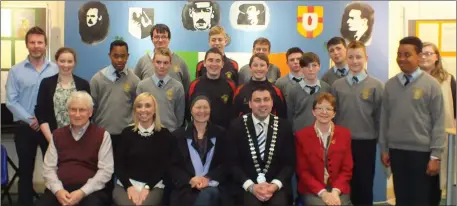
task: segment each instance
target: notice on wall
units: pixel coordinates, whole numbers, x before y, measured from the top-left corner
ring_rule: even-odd
[[[456,52],[456,24],[454,23],[443,23],[441,26],[441,52]]]

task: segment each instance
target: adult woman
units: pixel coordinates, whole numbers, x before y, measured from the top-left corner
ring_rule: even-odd
[[[175,187],[171,195],[171,206],[192,205],[205,205],[212,206],[220,204],[220,197],[219,184],[224,181],[225,174],[224,157],[225,153],[224,149],[226,145],[224,138],[225,134],[223,128],[209,122],[210,112],[210,103],[208,98],[204,96],[197,96],[192,102],[190,107],[192,118],[192,122],[188,125],[177,130],[173,133],[177,139],[177,151],[174,152],[173,165],[171,171],[171,177]]]
[[[59,68],[59,72],[56,75],[43,79],[40,85],[37,99],[37,103],[35,107],[35,114],[40,125],[40,129],[47,140],[49,141],[52,135],[52,133],[55,129],[63,127],[69,124],[69,118],[66,103],[72,92],[83,90],[90,93],[90,87],[88,82],[72,73],[77,62],[76,53],[72,48],[61,47],[55,54],[55,60]]]
[[[441,55],[436,45],[432,43],[428,42],[424,42],[423,45],[422,54],[420,64],[421,69],[434,77],[441,85],[444,100],[445,120],[445,128],[455,128],[456,126],[455,117],[456,119],[456,111],[454,110],[456,101],[456,82],[454,77],[443,68]],[[444,189],[446,184],[447,160],[447,144],[447,137],[446,135],[445,148],[442,154],[441,161],[440,175],[432,177],[431,200],[431,205],[439,205],[441,198],[442,194],[441,189]]]
[[[171,151],[173,144],[173,137],[171,133],[161,125],[157,102],[151,93],[141,93],[136,97],[133,107],[133,114],[134,124],[127,127],[122,131],[115,153],[115,173],[118,178],[118,180],[113,191],[113,200],[116,205],[160,205],[162,200],[164,186],[162,183],[166,172],[169,168],[169,164],[171,157]]]
[[[330,93],[321,93],[316,99],[313,104],[313,110],[312,112],[316,119],[314,125],[304,128],[296,133],[297,165],[297,172],[299,180],[299,191],[307,205],[347,205],[351,204],[349,195],[353,164],[351,149],[351,136],[349,130],[334,124],[332,121],[335,115],[335,99]]]

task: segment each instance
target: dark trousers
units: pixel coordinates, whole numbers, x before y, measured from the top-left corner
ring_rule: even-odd
[[[257,199],[252,193],[248,192],[244,192],[244,205],[247,206],[260,206],[264,205],[275,206],[285,206],[289,205],[288,202],[288,197],[287,192],[283,189],[279,190],[271,197],[271,199],[265,202],[263,202]]]
[[[430,206],[439,206],[441,201],[442,193],[442,191],[440,187],[440,176],[438,175],[431,177],[430,196]]]
[[[117,160],[116,153],[117,149],[119,140],[121,137],[121,136],[119,133],[118,135],[114,134],[110,134],[112,144],[114,164],[114,168],[116,168],[115,166],[116,158]],[[113,173],[110,181],[106,183],[106,186],[107,190],[112,191],[114,190],[114,187],[116,178],[117,178],[115,173]]]
[[[208,187],[200,191],[195,201],[195,206],[215,206],[220,205],[220,192],[218,188],[219,187]]]
[[[37,150],[37,148],[39,145],[44,158],[47,149],[48,143],[47,141],[40,131],[37,132],[32,129],[26,123],[22,123],[16,128],[15,135],[15,143],[16,151],[18,156],[19,164],[19,169],[18,174],[19,178],[18,185],[18,201],[19,205],[32,205],[33,203],[34,190],[33,187],[33,175]]]
[[[108,191],[106,189],[102,190],[96,191],[84,197],[78,204],[78,206],[105,206],[110,205],[110,196],[108,195]],[[36,206],[60,206],[62,205],[58,202],[57,197],[49,190],[47,188],[44,194],[37,203]],[[76,190],[81,188],[83,185],[79,185],[77,186],[65,186],[64,188],[70,193]]]
[[[427,165],[430,159],[430,152],[422,152],[393,149],[389,149],[391,168],[393,176],[394,191],[396,199],[396,206],[413,206],[428,205],[430,202],[430,187],[431,177],[426,174]]]
[[[351,183],[351,202],[355,205],[373,205],[373,185],[375,172],[376,158],[376,152],[377,140],[352,140],[352,153],[354,166],[353,167],[353,173]]]

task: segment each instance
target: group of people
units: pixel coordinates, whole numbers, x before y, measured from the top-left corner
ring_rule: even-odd
[[[38,145],[44,154],[43,175],[47,189],[38,201],[37,205],[121,205],[291,205],[295,202],[293,196],[298,192],[298,199],[308,205],[372,205],[377,144],[382,152],[381,162],[392,169],[397,205],[439,205],[441,193],[446,144],[445,128],[455,127],[455,78],[443,69],[440,54],[435,45],[423,42],[417,37],[405,37],[398,43],[397,62],[402,72],[383,83],[369,74],[366,66],[368,57],[365,46],[362,42],[354,41],[347,44],[342,37],[334,37],[327,42],[328,55],[335,64],[319,79],[320,57],[312,52],[304,52],[298,47],[287,49],[286,56],[289,73],[281,76],[279,68],[269,62],[270,40],[259,37],[253,44],[253,54],[248,64],[239,69],[237,62],[225,56],[224,49],[228,39],[223,27],[215,26],[209,30],[209,49],[202,61],[197,64],[195,80],[190,81],[188,68],[184,60],[169,49],[171,34],[169,27],[163,24],[155,24],[150,33],[155,49],[139,59],[134,69],[128,69],[129,48],[127,43],[121,40],[112,41],[109,50],[111,64],[100,70],[88,81],[74,75],[73,70],[77,62],[76,52],[70,48],[62,47],[55,53],[55,63],[48,61],[45,56],[47,37],[42,28],[34,27],[27,32],[25,39],[29,55],[23,62],[13,66],[8,75],[6,103],[18,125],[15,140],[19,161],[19,205],[33,205],[33,191],[32,181],[36,149]]]

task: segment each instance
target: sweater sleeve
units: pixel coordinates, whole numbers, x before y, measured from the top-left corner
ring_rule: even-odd
[[[442,91],[439,85],[435,86],[432,86],[431,97],[429,104],[429,109],[431,117],[432,123],[432,129],[430,147],[431,152],[431,156],[437,157],[441,157],[441,154],[444,148],[445,140],[445,112],[443,106],[444,103]]]
[[[127,166],[126,164],[128,160],[125,159],[127,158],[126,154],[129,147],[128,134],[129,131],[126,129],[124,129],[121,134],[117,148],[116,147],[114,158],[116,163],[115,168],[115,172],[119,180],[122,184],[125,190],[132,185],[130,181],[126,170]]]
[[[383,100],[381,104],[380,124],[379,135],[378,144],[379,142],[380,148],[382,153],[387,153],[388,151],[388,142],[386,134],[388,130],[389,120],[390,112],[389,114],[388,101],[388,92],[385,88],[382,97]]]
[[[456,82],[455,77],[451,75],[451,85],[452,97],[453,101],[454,115],[454,120],[456,117],[456,108],[455,110],[456,106]]]

